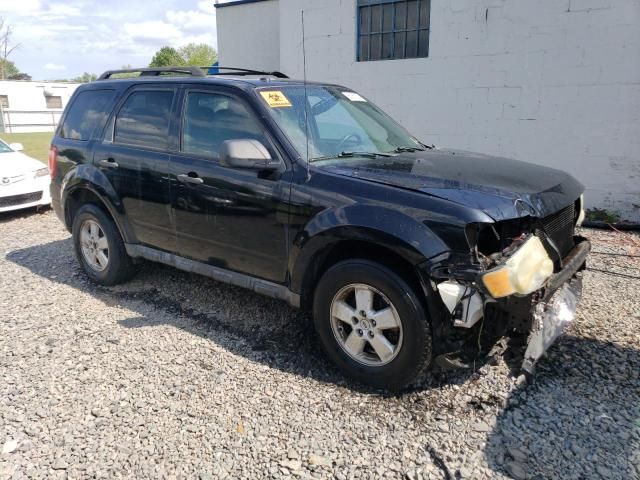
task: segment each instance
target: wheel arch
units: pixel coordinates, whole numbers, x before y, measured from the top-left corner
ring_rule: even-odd
[[[366,259],[382,265],[399,275],[407,282],[421,302],[424,310],[430,317],[434,356],[458,349],[457,337],[453,336],[453,327],[443,302],[432,284],[427,272],[420,267],[425,258],[423,254],[414,250],[412,255],[406,255],[407,249],[413,248],[405,243],[403,248],[398,248],[398,239],[394,238],[395,244],[385,241],[346,237],[340,238],[317,249],[304,265],[299,265],[298,290],[300,297],[300,307],[311,312],[317,284],[324,273],[339,262],[348,259]]]
[[[84,165],[80,165],[65,176],[62,186],[61,205],[65,225],[70,232],[72,230],[73,218],[81,206],[88,203],[96,205],[107,213],[114,222],[125,243],[136,243],[133,234],[124,214],[122,203],[115,191],[104,174],[94,167]]]
[[[293,240],[289,258],[290,289],[304,298],[313,288],[319,277],[332,263],[347,258],[341,251],[350,253],[354,259],[365,254],[377,261],[385,258],[394,259],[394,264],[415,272],[415,267],[430,258],[449,250],[447,244],[426,224],[400,208],[395,208],[380,204],[355,202],[351,204],[325,209],[314,216],[297,234]]]
[[[300,280],[301,305],[302,309],[310,309],[313,303],[315,287],[324,273],[334,265],[342,261],[352,259],[364,259],[378,263],[401,275],[415,290],[417,294],[421,294],[420,279],[415,266],[409,259],[385,245],[368,240],[345,238],[332,243],[318,251],[309,262]]]

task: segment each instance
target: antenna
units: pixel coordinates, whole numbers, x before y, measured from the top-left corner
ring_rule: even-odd
[[[304,9],[301,9],[302,36],[303,69],[304,102],[304,115],[305,125],[306,147],[306,161],[307,181],[310,181],[309,154],[309,120],[308,109],[309,105],[308,98],[306,64],[305,32]]]

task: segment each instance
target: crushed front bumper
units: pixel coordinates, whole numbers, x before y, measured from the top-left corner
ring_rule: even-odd
[[[563,269],[549,278],[540,301],[533,305],[532,310],[533,321],[522,366],[525,372],[532,374],[538,361],[564,330],[574,319],[576,310],[582,291],[582,271],[585,266],[586,259],[591,249],[590,242],[582,237],[575,237],[576,245],[563,261]]]

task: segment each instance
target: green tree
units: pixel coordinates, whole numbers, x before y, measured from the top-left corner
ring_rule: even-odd
[[[181,66],[185,65],[185,61],[175,48],[167,46],[164,46],[155,54],[150,63],[148,67],[158,67]]]
[[[211,66],[217,59],[217,53],[215,49],[208,45],[203,43],[199,44],[194,43],[190,43],[179,48],[178,53],[183,59],[186,65],[199,66]]]
[[[0,76],[2,79],[17,75],[21,72],[19,70],[16,66],[12,61],[0,58]]]
[[[149,67],[191,66],[211,66],[217,59],[217,54],[216,50],[206,44],[190,43],[181,47],[177,51],[174,47],[165,46],[158,50],[150,62]]]
[[[19,70],[15,66],[15,64],[8,59],[9,55],[17,48],[21,45],[19,44],[10,45],[13,31],[12,26],[6,23],[3,17],[0,17],[0,79],[4,79],[19,74]]]
[[[135,71],[131,73],[120,73],[112,75],[110,78],[118,79],[119,78],[131,78],[138,77],[139,73]],[[131,70],[132,68],[131,64],[121,65],[120,70]]]
[[[28,81],[32,80],[32,78],[29,74],[21,72],[16,74],[10,75],[8,76],[8,80],[28,80]]]
[[[85,72],[83,74],[79,76],[72,79],[71,80],[72,82],[81,83],[89,83],[96,80],[97,79],[97,75],[93,73]]]

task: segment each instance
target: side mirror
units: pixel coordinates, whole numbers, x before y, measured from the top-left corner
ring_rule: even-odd
[[[12,143],[8,145],[12,150],[17,152],[20,151],[24,150],[24,147],[22,143]]]
[[[274,162],[269,152],[262,143],[256,140],[248,139],[239,139],[237,140],[228,140],[223,142],[221,150],[220,161],[222,165],[234,168],[239,168],[256,169],[260,170],[277,168],[278,162]]]

